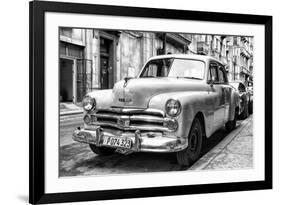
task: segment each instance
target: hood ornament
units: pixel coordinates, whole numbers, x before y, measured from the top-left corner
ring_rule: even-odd
[[[127,85],[129,80],[133,78],[134,77],[125,77],[124,80],[125,81],[123,87],[125,88]]]
[[[118,100],[121,102],[125,103],[129,103],[133,101],[133,95],[128,88],[125,88],[126,84],[127,86],[126,81],[124,85],[123,94],[124,98],[119,98]]]

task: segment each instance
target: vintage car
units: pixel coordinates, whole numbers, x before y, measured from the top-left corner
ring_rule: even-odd
[[[131,152],[160,152],[165,153],[172,152],[176,153],[177,160],[180,165],[189,166],[199,158],[201,153],[203,140],[209,137],[216,131],[224,126],[229,131],[233,130],[236,126],[236,121],[239,108],[239,96],[233,87],[229,85],[225,69],[223,65],[218,61],[211,57],[201,55],[173,54],[153,57],[144,65],[137,77],[133,78],[126,78],[116,83],[112,89],[94,91],[86,95],[82,103],[85,111],[84,120],[84,128],[78,128],[74,131],[73,138],[76,141],[89,144],[94,153],[103,155],[111,154],[115,151],[126,153]]]
[[[247,91],[245,84],[241,81],[234,81],[228,83],[235,88],[235,89],[239,94],[239,112],[238,114],[241,119],[243,119],[247,118],[252,111],[252,98],[250,92]]]

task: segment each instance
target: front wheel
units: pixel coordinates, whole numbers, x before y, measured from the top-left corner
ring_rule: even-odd
[[[202,127],[200,122],[196,117],[194,120],[188,136],[188,147],[185,149],[181,151],[177,152],[177,161],[179,165],[185,166],[189,166],[199,158],[201,154],[203,137],[202,134]]]
[[[90,147],[93,152],[98,155],[110,155],[114,153],[115,151],[115,149],[114,148],[102,147],[97,147],[97,146],[93,144],[89,144]]]

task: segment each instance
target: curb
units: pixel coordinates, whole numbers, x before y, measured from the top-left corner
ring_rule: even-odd
[[[75,111],[68,111],[62,112],[61,111],[60,116],[64,116],[71,115],[79,114],[83,113],[83,110],[79,110]]]
[[[228,136],[221,141],[204,155],[188,169],[191,170],[204,170],[204,168],[208,166],[209,163],[213,160],[224,150],[227,145],[231,143],[233,139],[237,137],[239,134],[247,125],[252,119],[252,116],[250,116],[250,117],[242,121],[241,124],[238,129],[233,130],[232,132],[228,134]]]

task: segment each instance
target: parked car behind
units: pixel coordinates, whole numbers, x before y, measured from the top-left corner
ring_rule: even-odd
[[[247,92],[249,92],[250,96],[249,113],[250,114],[254,113],[253,112],[253,87],[251,82],[251,86],[250,84],[246,89]]]
[[[248,117],[252,112],[252,99],[251,95],[249,91],[247,91],[245,84],[241,81],[233,81],[235,82],[230,82],[230,86],[231,84],[239,94],[239,99],[240,97],[239,104],[239,117],[242,119],[244,119]]]
[[[150,58],[144,66],[139,74],[136,78],[126,78],[116,83],[113,89],[93,91],[87,94],[83,100],[84,114],[84,128],[80,128],[76,129],[73,135],[74,140],[80,142],[89,144],[94,153],[103,155],[110,154],[116,151],[124,153],[133,152],[160,152],[165,153],[172,152],[176,153],[177,160],[180,165],[189,165],[197,160],[201,154],[203,140],[209,137],[216,131],[224,126],[229,131],[235,129],[237,117],[239,110],[239,96],[235,89],[229,85],[225,69],[221,63],[212,57],[199,55],[185,55],[164,55]]]

